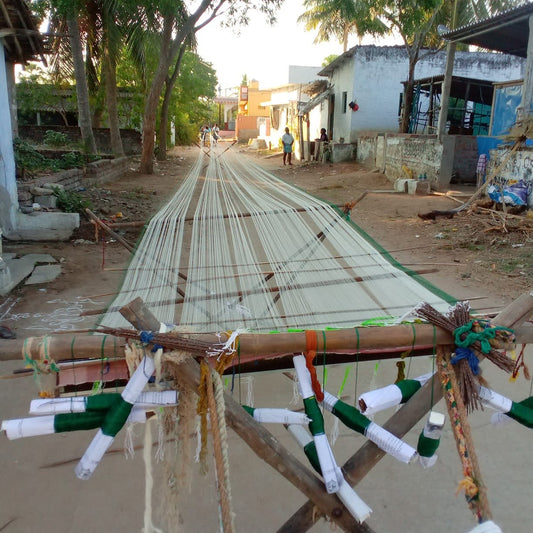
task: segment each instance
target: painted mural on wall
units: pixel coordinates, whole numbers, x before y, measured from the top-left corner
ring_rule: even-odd
[[[529,207],[533,207],[533,148],[525,148],[520,151],[516,152],[512,158],[507,162],[494,181],[497,186],[504,187],[523,183],[527,189],[527,203]],[[507,149],[491,150],[490,157],[486,175],[490,175],[494,169],[498,167],[506,156],[511,148]]]

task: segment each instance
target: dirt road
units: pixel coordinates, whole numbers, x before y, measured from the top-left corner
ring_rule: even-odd
[[[494,313],[533,286],[532,226],[513,220],[503,224],[496,214],[464,213],[451,219],[421,220],[418,213],[454,208],[458,202],[444,196],[411,196],[392,193],[392,184],[382,175],[351,162],[333,165],[303,164],[283,168],[280,156],[264,158],[246,149],[234,147],[282,178],[322,198],[340,205],[365,195],[352,210],[351,218],[402,263],[414,270],[433,270],[425,277],[456,298],[470,298],[475,309]],[[144,502],[144,473],[140,451],[133,461],[125,461],[120,452],[108,456],[94,478],[87,482],[77,481],[72,470],[91,437],[76,433],[12,441],[0,438],[0,464],[4,497],[0,501],[0,529],[10,533],[36,531],[60,533],[103,531],[129,532],[142,530]],[[110,302],[118,289],[130,255],[117,241],[94,244],[95,228],[86,221],[71,243],[4,243],[4,253],[49,253],[62,263],[62,276],[43,286],[20,286],[0,302],[0,324],[10,327],[20,338],[94,326],[95,316],[79,317],[80,313],[102,308]],[[376,530],[399,533],[467,531],[476,525],[462,497],[454,494],[462,475],[451,432],[447,432],[442,440],[439,463],[430,471],[399,464],[387,457],[356,490],[375,511],[368,523]],[[477,413],[472,425],[496,520],[505,531],[524,533],[530,529],[527,517],[531,498],[528,431],[517,424],[501,429],[489,426],[490,413]],[[305,500],[300,493],[262,463],[234,434],[230,434],[230,459],[237,531],[275,531]],[[148,219],[178,187],[197,154],[197,148],[175,149],[168,162],[160,164],[152,177],[131,172],[120,180],[82,194],[93,199],[93,211],[108,220],[120,213],[122,223]],[[217,531],[217,507],[212,471],[205,480],[195,472],[192,492],[180,502],[181,519],[174,531]],[[276,373],[242,378],[234,391],[243,396],[252,390],[256,406],[289,406],[293,383]],[[5,379],[0,390],[0,418],[23,417],[36,390],[30,378]],[[395,381],[395,366],[383,364],[379,368],[369,365],[357,369],[358,381],[350,376],[347,395],[353,402],[355,394]],[[522,378],[514,384],[491,369],[486,374],[496,389],[518,401],[530,395],[530,384]],[[335,449],[339,462],[347,458],[363,440],[342,427]],[[330,369],[331,391],[339,389],[345,370]],[[414,361],[411,376],[432,370],[430,361]],[[20,361],[0,363],[0,373],[6,376],[23,365]],[[139,228],[121,228],[121,236],[134,242],[139,234]],[[273,428],[273,434],[286,442],[285,430]],[[301,452],[289,441],[285,443],[302,462]],[[312,531],[329,531],[329,525],[321,521]],[[419,434],[415,431],[407,439],[414,445]],[[137,430],[136,444],[142,442],[142,430]],[[463,188],[455,196],[474,192]],[[156,515],[162,511],[154,504]],[[160,464],[155,473],[161,476]]]

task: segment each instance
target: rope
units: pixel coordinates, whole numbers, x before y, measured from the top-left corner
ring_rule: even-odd
[[[212,374],[215,392],[215,398],[217,409],[217,413],[219,424],[219,429],[224,471],[224,480],[226,491],[230,506],[231,517],[233,521],[232,502],[228,450],[228,438],[225,414],[224,387],[221,376],[218,372],[214,371]]]
[[[476,516],[480,523],[492,518],[487,496],[487,491],[483,482],[471,434],[466,409],[461,396],[454,370],[450,365],[450,352],[442,346],[437,346],[437,362],[439,377],[443,386],[445,399],[455,438],[457,450],[462,464],[464,478],[459,485],[458,492],[464,489],[466,499],[469,507]]]
[[[305,334],[306,336],[306,351],[305,356],[307,369],[309,370],[311,377],[312,387],[318,402],[322,402],[324,398],[324,395],[319,382],[315,366],[313,365],[313,361],[316,355],[316,351],[318,342],[317,336],[317,332],[312,330],[306,330]]]
[[[226,483],[227,475],[223,449],[221,438],[217,405],[213,391],[213,386],[212,373],[209,369],[206,373],[206,386],[213,440],[214,453],[218,487],[219,499],[221,510],[223,530],[224,533],[232,533],[234,530],[231,506],[231,500]],[[208,367],[207,363],[203,362],[202,366]],[[223,402],[223,397],[218,399]]]

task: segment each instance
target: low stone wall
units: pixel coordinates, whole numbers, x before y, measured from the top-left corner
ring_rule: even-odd
[[[475,182],[478,155],[477,146],[477,140],[475,136],[456,135],[446,135],[441,144],[435,135],[393,134],[381,134],[376,136],[365,136],[358,139],[357,161],[371,168],[376,168],[385,173],[392,182],[398,179],[417,179],[421,174],[425,176],[433,189],[442,190],[448,187],[453,176],[459,182]]]
[[[346,143],[330,143],[331,161],[334,163],[345,161],[353,160],[356,152],[356,144]]]
[[[73,143],[80,143],[82,142],[80,129],[78,127],[54,126],[19,125],[19,137],[26,139],[30,139],[35,142],[42,144],[46,131],[50,130],[65,134]],[[131,155],[140,153],[142,149],[142,140],[141,133],[132,129],[121,129],[120,132],[124,151],[126,155]],[[93,132],[99,153],[111,153],[110,129],[106,128],[93,128]]]
[[[79,169],[71,169],[48,175],[39,177],[29,181],[18,182],[18,199],[20,205],[30,205],[33,201],[32,189],[51,183],[60,185],[66,190],[74,191],[80,188],[85,188],[101,184],[116,179],[128,171],[131,163],[131,158],[126,157],[115,159],[104,159],[88,164],[87,167]]]
[[[370,168],[374,168],[377,167],[376,154],[378,139],[383,139],[383,136],[361,136],[358,138],[356,158],[357,162],[362,164]]]

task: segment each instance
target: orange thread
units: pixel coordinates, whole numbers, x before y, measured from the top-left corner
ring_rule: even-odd
[[[324,395],[321,388],[313,362],[315,357],[318,343],[317,336],[317,332],[313,330],[305,330],[306,338],[306,351],[305,356],[307,369],[309,370],[311,376],[312,386],[317,401],[322,402],[324,398]]]

